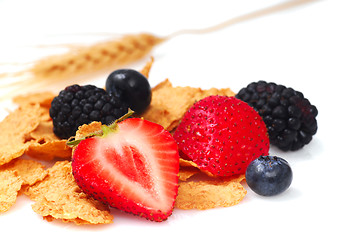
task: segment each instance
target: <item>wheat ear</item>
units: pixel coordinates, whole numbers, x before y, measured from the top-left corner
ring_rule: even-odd
[[[71,51],[61,55],[55,55],[46,57],[36,62],[26,70],[14,73],[0,75],[1,86],[10,90],[0,98],[10,97],[20,89],[32,89],[37,88],[66,79],[77,77],[85,74],[89,74],[125,65],[144,58],[155,46],[161,43],[163,39],[150,34],[140,33],[142,34],[124,35],[123,37],[93,44],[89,46],[79,46],[75,47],[71,46]]]
[[[119,39],[115,39],[104,42],[102,42],[86,47],[79,47],[73,51],[72,51],[67,54],[56,56],[51,56],[40,61],[31,69],[31,72],[38,77],[47,78],[70,77],[78,74],[87,73],[130,63],[140,59],[147,55],[153,48],[153,47],[162,42],[162,39],[149,34],[138,34],[136,35],[126,35]]]

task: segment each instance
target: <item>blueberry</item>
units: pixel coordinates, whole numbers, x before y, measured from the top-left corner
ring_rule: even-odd
[[[292,171],[287,161],[279,157],[275,156],[261,156],[250,163],[247,168],[245,176],[248,186],[256,193],[263,196],[273,196],[281,193],[288,189],[292,181]]]
[[[122,101],[127,103],[131,109],[137,113],[141,113],[144,112],[151,102],[152,94],[150,85],[146,77],[139,72],[131,69],[120,69],[111,73],[108,77],[106,81],[106,91],[111,95],[118,97]]]

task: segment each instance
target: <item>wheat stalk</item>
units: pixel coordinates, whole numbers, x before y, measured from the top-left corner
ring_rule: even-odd
[[[64,54],[49,56],[39,60],[27,69],[19,72],[11,73],[7,73],[0,75],[1,83],[1,87],[9,89],[7,93],[1,96],[2,99],[11,97],[21,89],[34,89],[66,79],[109,69],[131,63],[144,57],[157,45],[161,43],[163,39],[150,34],[141,33],[141,34],[126,35],[118,39],[113,39],[88,46],[71,46],[71,51]]]

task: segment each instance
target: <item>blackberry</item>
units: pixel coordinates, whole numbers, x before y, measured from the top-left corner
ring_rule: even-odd
[[[274,83],[268,83],[264,81],[251,82],[247,87],[243,88],[236,94],[236,98],[240,99],[246,102],[256,110],[263,119],[267,127],[270,140],[270,143],[285,151],[293,150],[297,150],[301,148],[312,140],[312,136],[317,132],[318,127],[316,117],[318,113],[318,109],[307,100],[302,93],[291,88],[288,88],[282,85],[278,85]]]
[[[109,124],[128,112],[128,104],[120,101],[117,97],[110,96],[105,90],[92,85],[88,85],[80,86],[76,84],[67,87],[63,90],[53,99],[49,113],[53,121],[53,132],[60,138],[65,139],[74,136],[79,126],[90,123],[93,121],[99,121],[105,124]]]

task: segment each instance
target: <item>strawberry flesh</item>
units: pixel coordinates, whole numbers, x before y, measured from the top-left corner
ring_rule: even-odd
[[[117,131],[102,137],[93,137],[81,141],[74,151],[72,164],[73,172],[76,181],[81,188],[96,199],[104,202],[115,208],[144,217],[150,220],[157,221],[162,221],[167,219],[172,213],[174,202],[178,192],[178,184],[179,156],[176,143],[170,133],[157,124],[138,118],[130,118],[118,123]]]

